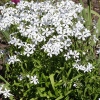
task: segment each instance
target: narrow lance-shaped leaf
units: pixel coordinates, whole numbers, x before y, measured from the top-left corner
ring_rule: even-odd
[[[51,83],[52,87],[55,91],[54,83],[55,85],[54,80],[54,74],[52,74],[49,76]]]
[[[5,83],[9,85],[9,84],[0,74],[0,79],[4,81]]]

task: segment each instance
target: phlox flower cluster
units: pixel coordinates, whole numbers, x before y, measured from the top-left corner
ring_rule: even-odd
[[[3,94],[4,98],[8,98],[13,95],[11,94],[9,89],[5,88],[3,84],[0,86],[0,95]]]
[[[74,51],[70,50],[67,52],[68,53],[64,55],[66,60],[66,61],[71,58],[78,59],[79,59],[79,51],[78,53],[75,49]]]
[[[88,63],[85,67],[85,65],[81,65],[77,63],[76,63],[72,65],[74,66],[73,67],[77,69],[78,70],[84,71],[84,73],[87,72],[92,72],[90,71],[94,68],[92,64]]]
[[[1,12],[0,21],[0,30],[6,31],[7,29],[9,32],[11,24],[12,25],[15,25],[17,31],[16,31],[12,33],[11,32],[9,44],[13,45],[18,48],[22,48],[24,50],[18,54],[20,55],[24,55],[28,57],[33,54],[39,44],[39,43],[43,42],[43,44],[44,45],[40,46],[40,49],[47,53],[48,56],[52,57],[53,55],[57,56],[62,52],[66,51],[64,55],[63,56],[65,57],[66,61],[71,58],[75,59],[73,60],[79,59],[81,53],[76,50],[72,50],[71,45],[72,47],[73,43],[72,39],[75,38],[80,41],[86,41],[91,35],[90,31],[86,28],[85,29],[84,22],[85,22],[83,18],[81,17],[79,17],[79,13],[83,10],[83,8],[81,4],[76,4],[72,1],[71,0],[67,0],[65,1],[61,1],[53,4],[51,1],[38,2],[30,1],[32,2],[25,1],[21,1],[14,7],[7,7],[7,5],[1,6],[0,8]],[[8,59],[9,64],[15,64],[13,63],[20,60],[15,57],[17,56],[11,56],[9,60]],[[21,39],[24,38],[28,38],[26,40],[24,39],[25,40]],[[23,38],[18,37],[20,35]]]
[[[35,84],[35,85],[39,83],[37,76],[38,75],[34,75],[34,76],[27,74],[29,75],[24,76],[20,75],[18,75],[18,80],[22,81],[23,79],[28,78],[30,84]]]

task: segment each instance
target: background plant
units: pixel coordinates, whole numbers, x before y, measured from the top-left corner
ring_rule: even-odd
[[[32,2],[30,3],[21,1],[23,5],[16,5],[18,6],[11,5],[11,7],[7,6],[5,10],[4,7],[1,7],[2,11],[2,19],[0,25],[1,30],[6,31],[10,33],[10,39],[9,43],[11,46],[9,49],[9,56],[8,63],[5,65],[6,69],[5,79],[2,78],[9,87],[14,97],[13,99],[32,99],[30,100],[39,99],[43,99],[69,100],[83,100],[87,99],[91,100],[95,100],[100,97],[99,90],[100,85],[99,70],[98,72],[99,66],[99,50],[95,50],[94,47],[98,39],[96,35],[98,32],[94,31],[98,29],[98,27],[92,29],[96,34],[92,34],[91,27],[94,25],[88,27],[88,26],[83,17],[86,18],[81,14],[88,14],[86,9],[82,11],[84,12],[80,14],[81,10],[83,9],[81,5],[77,5],[70,1],[63,2],[58,2],[54,4],[51,2],[36,3]],[[10,23],[4,23],[7,24],[3,27],[4,22],[2,21],[9,17]],[[10,15],[8,14],[12,14],[12,20]]]

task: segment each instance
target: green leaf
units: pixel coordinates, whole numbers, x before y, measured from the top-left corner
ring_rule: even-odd
[[[29,100],[36,100],[38,99],[32,98]]]
[[[82,0],[79,0],[82,6],[84,7],[84,4]]]
[[[98,96],[98,94],[96,94],[93,100],[97,100]]]
[[[87,91],[88,91],[88,88],[85,88],[84,92],[84,96],[85,96]]]
[[[9,33],[7,32],[1,32],[3,36],[4,36],[7,41],[9,41]]]
[[[10,70],[9,69],[9,64],[6,64],[6,69],[9,73]]]
[[[97,31],[98,29],[98,34],[96,35],[100,36],[100,18],[99,18],[97,23],[96,25]]]
[[[100,14],[93,10],[91,10],[91,13],[99,17],[100,19]]]
[[[54,83],[55,85],[54,78],[54,74],[52,74],[49,76],[51,83],[52,87],[55,91]]]
[[[15,80],[13,85],[20,87],[24,87],[19,83],[18,84]]]
[[[69,77],[71,73],[72,69],[73,68],[70,68],[67,74],[67,77]]]
[[[3,78],[0,74],[0,79],[4,81],[7,85],[11,85]]]
[[[25,74],[25,70],[23,66],[23,63],[20,64],[23,74],[24,72]]]
[[[73,91],[71,90],[67,92],[66,93],[65,95],[67,96]]]
[[[63,81],[61,80],[55,83],[55,87],[60,86],[63,84]]]
[[[48,91],[48,96],[50,97],[54,97],[55,99],[55,94],[54,96],[51,92],[53,91]]]
[[[56,99],[54,100],[59,100],[63,99],[64,96],[60,95],[62,96],[60,96]]]
[[[8,98],[11,100],[15,100],[14,96],[13,95]]]
[[[79,75],[78,75],[71,79],[71,81],[75,81],[76,80],[82,76],[80,73]]]

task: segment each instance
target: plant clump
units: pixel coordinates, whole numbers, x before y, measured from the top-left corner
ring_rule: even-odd
[[[85,21],[81,14],[82,10],[84,9],[80,3],[76,4],[70,0],[65,0],[67,1],[62,1],[54,3],[50,1],[38,2],[30,1],[32,2],[25,1],[21,1],[16,5],[8,3],[0,7],[1,12],[0,19],[0,30],[5,31],[10,33],[9,42],[7,42],[11,45],[9,51],[9,57],[8,61],[6,65],[7,69],[6,72],[8,76],[9,73],[9,77],[5,76],[7,80],[9,80],[12,85],[11,87],[12,93],[16,92],[17,90],[18,94],[14,94],[16,98],[40,99],[43,100],[47,98],[53,99],[60,98],[64,100],[68,100],[72,98],[76,98],[76,100],[82,99],[82,98],[86,99],[93,98],[90,94],[91,88],[88,92],[88,89],[84,90],[85,86],[89,82],[83,82],[82,77],[85,77],[83,73],[86,73],[88,78],[92,75],[90,75],[95,68],[95,53],[92,44],[96,44],[97,38],[92,35],[91,31],[85,25]],[[78,88],[84,94],[83,96],[78,92]],[[22,85],[25,87],[22,89]],[[98,90],[96,90],[96,91],[98,95]],[[91,58],[92,54],[94,57]],[[18,88],[15,90],[16,86]],[[13,78],[13,82],[11,78]],[[91,84],[93,83],[93,79]],[[93,95],[95,95],[93,91]],[[24,93],[24,98],[23,96]]]

